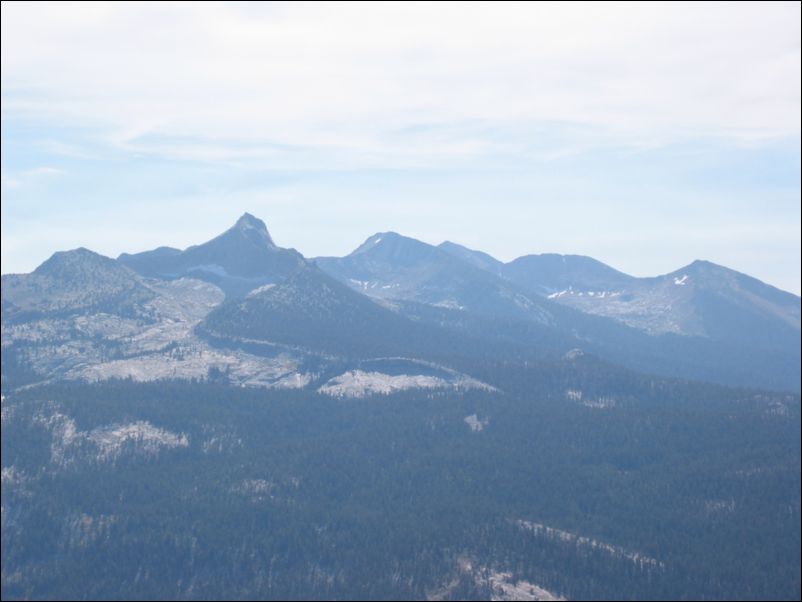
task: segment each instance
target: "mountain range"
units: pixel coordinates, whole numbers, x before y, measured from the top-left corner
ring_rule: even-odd
[[[643,279],[630,276],[589,257],[551,254],[524,256],[507,263],[449,241],[435,246],[392,232],[376,233],[345,257],[304,258],[298,251],[276,246],[263,221],[246,213],[230,228],[212,240],[183,250],[167,247],[111,259],[83,249],[56,253],[30,274],[2,275],[3,387],[67,380],[202,378],[217,374],[243,385],[325,387],[327,382],[378,358],[405,358],[413,381],[426,364],[459,371],[484,358],[536,361],[579,350],[600,360],[645,373],[732,385],[798,391],[800,387],[800,298],[725,267],[701,260],[664,276]],[[462,382],[474,382],[466,372]]]

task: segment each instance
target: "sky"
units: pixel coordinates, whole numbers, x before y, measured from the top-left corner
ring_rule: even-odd
[[[2,2],[2,272],[29,272],[56,251],[83,246],[112,257],[165,245],[182,248],[213,238],[247,211],[265,220],[276,243],[310,256],[347,254],[373,233],[391,230],[435,244],[449,239],[507,261],[524,254],[550,252],[589,255],[635,276],[658,275],[705,258],[800,294],[800,2],[783,3],[365,3],[44,3]]]

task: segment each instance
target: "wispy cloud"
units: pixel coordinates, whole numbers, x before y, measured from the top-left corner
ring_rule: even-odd
[[[25,177],[48,176],[62,175],[62,174],[66,173],[65,170],[57,168],[45,166],[41,166],[21,172],[19,176]]]
[[[356,161],[394,165],[418,156],[430,160],[483,152],[489,140],[470,137],[433,141],[422,134],[409,135],[404,145],[386,134],[422,123],[445,124],[475,120],[501,124],[556,122],[582,124],[614,133],[618,143],[641,144],[711,134],[747,140],[795,134],[800,130],[799,3],[589,4],[515,3],[347,3],[317,4],[183,3],[133,4],[123,3],[47,4],[3,3],[3,112],[16,119],[54,120],[103,128],[109,141],[135,150],[149,134],[172,139],[173,143],[150,143],[140,150],[174,156],[219,157],[247,152],[229,140],[252,140],[352,155]]]
[[[4,170],[2,174],[2,183],[4,187],[15,189],[33,181],[54,176],[58,176],[66,174],[65,170],[58,168],[46,166],[40,166],[13,173],[9,173]]]

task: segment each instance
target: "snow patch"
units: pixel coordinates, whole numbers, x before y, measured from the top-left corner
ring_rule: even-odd
[[[553,299],[559,299],[565,296],[573,296],[584,297],[586,294],[588,297],[602,299],[616,297],[621,295],[621,291],[609,291],[605,290],[599,291],[574,291],[571,286],[569,288],[549,294],[546,298]]]
[[[219,276],[228,276],[227,270],[222,266],[218,264],[203,264],[201,265],[193,266],[188,269],[189,272],[197,271],[210,273]]]
[[[371,283],[370,281],[364,281],[356,279],[349,278],[349,282],[364,290],[368,289],[369,285],[375,288],[375,283]]]
[[[572,289],[564,289],[566,290],[559,291],[548,295],[547,298],[552,299],[559,298],[567,294],[573,294],[571,290]]]

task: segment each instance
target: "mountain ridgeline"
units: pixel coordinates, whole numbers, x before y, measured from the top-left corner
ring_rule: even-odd
[[[702,260],[662,277],[634,278],[586,256],[528,255],[507,263],[448,241],[436,247],[392,232],[373,235],[346,257],[305,259],[298,251],[277,247],[262,220],[246,213],[228,230],[208,242],[182,250],[166,247],[111,259],[84,249],[57,253],[29,275],[3,275],[4,367],[3,384],[63,379],[100,380],[109,377],[148,378],[148,362],[174,363],[169,372],[151,371],[152,378],[181,375],[200,378],[210,369],[230,373],[261,363],[259,382],[279,383],[294,373],[279,371],[276,356],[299,365],[321,364],[332,358],[369,359],[375,356],[403,356],[417,361],[446,362],[452,367],[479,357],[528,361],[561,356],[573,348],[642,373],[793,392],[800,389],[800,298],[729,269]],[[298,382],[313,383],[315,373],[303,374]],[[264,370],[274,371],[275,380],[264,380]],[[255,344],[262,350],[252,357]]]
[[[639,371],[732,384],[799,390],[800,298],[723,267],[702,260],[666,276],[636,279],[586,256],[529,255],[505,264],[485,254],[448,242],[436,247],[391,232],[374,235],[345,258],[316,258],[317,265],[357,291],[386,302],[405,302],[451,311],[453,316],[439,319],[454,324],[472,322],[473,330],[493,338],[506,329],[504,336],[532,346],[551,345],[560,337],[563,346],[578,347]],[[491,325],[485,330],[478,324],[483,319],[517,322],[518,326],[510,329]]]

